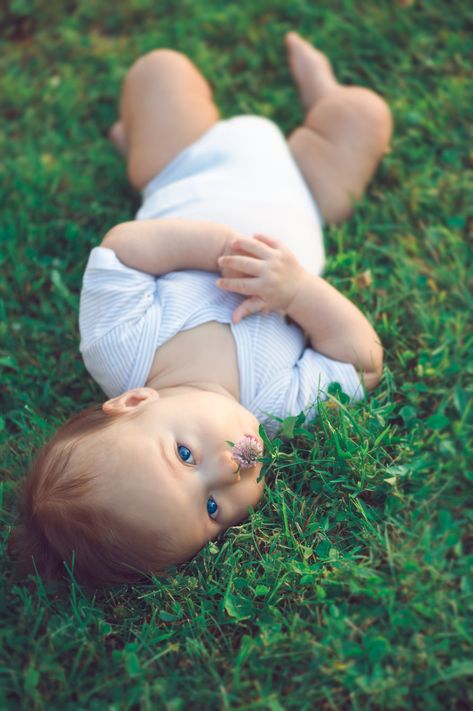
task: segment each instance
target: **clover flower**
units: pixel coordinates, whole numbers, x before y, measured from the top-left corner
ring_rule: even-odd
[[[237,471],[241,468],[250,468],[254,466],[261,455],[263,451],[263,447],[257,438],[251,435],[246,435],[232,446],[232,458],[239,464],[239,468]]]

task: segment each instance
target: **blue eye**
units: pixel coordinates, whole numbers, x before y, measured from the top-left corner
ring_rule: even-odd
[[[195,462],[192,454],[190,450],[186,447],[182,445],[178,445],[177,449],[179,457],[185,462],[188,463],[195,464]]]
[[[218,506],[213,497],[209,497],[208,501],[207,502],[207,510],[211,518],[215,518],[217,517],[212,514],[217,514],[218,512]]]
[[[178,455],[185,463],[195,464],[194,458],[190,450],[186,446],[182,445],[177,445],[177,449]],[[209,516],[213,519],[215,519],[218,513],[218,506],[216,502],[213,497],[209,497],[207,504],[207,509]]]

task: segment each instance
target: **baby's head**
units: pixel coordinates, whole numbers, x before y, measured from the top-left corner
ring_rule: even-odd
[[[258,420],[230,396],[189,387],[176,387],[158,393],[151,388],[137,388],[71,418],[41,451],[28,476],[23,497],[23,522],[14,535],[10,548],[23,562],[23,571],[30,569],[32,555],[41,574],[52,578],[64,571],[63,560],[70,565],[75,551],[74,572],[77,580],[91,586],[103,586],[136,580],[144,574],[163,575],[170,566],[189,560],[207,543],[227,528],[244,519],[261,498],[264,484],[260,479],[261,463],[243,469],[233,457],[229,441],[236,442],[246,435],[258,438]]]

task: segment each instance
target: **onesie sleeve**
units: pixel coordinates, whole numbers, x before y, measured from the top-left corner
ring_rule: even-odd
[[[153,276],[125,266],[110,248],[96,247],[91,252],[84,275],[80,299],[79,324],[81,338],[80,349],[86,368],[108,396],[115,396],[127,390],[144,384],[154,355],[160,320],[159,302],[157,298],[157,279]]]
[[[364,395],[363,387],[355,367],[351,364],[331,359],[308,347],[304,351],[300,358],[293,367],[292,377],[287,396],[288,401],[291,405],[292,414],[297,414],[302,411],[307,411],[308,419],[312,419],[315,415],[314,405],[317,401],[326,399],[329,386],[333,383],[338,383],[344,393],[354,400],[362,399]]]
[[[299,415],[303,411],[306,415],[306,423],[315,418],[317,414],[316,406],[318,401],[327,399],[328,389],[331,383],[338,383],[345,394],[349,396],[352,401],[364,398],[364,391],[356,369],[353,365],[332,359],[317,352],[308,346],[295,363],[277,374],[258,395],[253,405],[253,411],[263,421],[268,432],[273,435],[279,427],[279,423],[273,417],[282,418]]]

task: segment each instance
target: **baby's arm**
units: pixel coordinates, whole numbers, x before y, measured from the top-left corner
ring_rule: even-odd
[[[168,219],[146,220],[127,222],[114,226],[104,237],[100,246],[112,249],[121,262],[134,269],[157,276],[183,269],[197,269],[209,271],[218,271],[217,259],[225,252],[226,245],[237,234],[226,225],[205,221],[172,218]]]
[[[230,241],[230,248],[234,250],[233,255],[221,257],[218,262],[224,276],[217,283],[220,287],[249,297],[238,306],[232,318],[236,323],[249,314],[259,311],[280,311],[292,318],[309,336],[312,348],[322,354],[339,361],[350,363],[363,372],[365,387],[369,390],[376,386],[381,376],[383,351],[379,338],[366,318],[355,305],[322,278],[308,273],[299,263],[291,251],[280,242],[258,234],[254,239],[240,238]],[[225,271],[228,267],[247,275],[241,278],[227,278]]]

